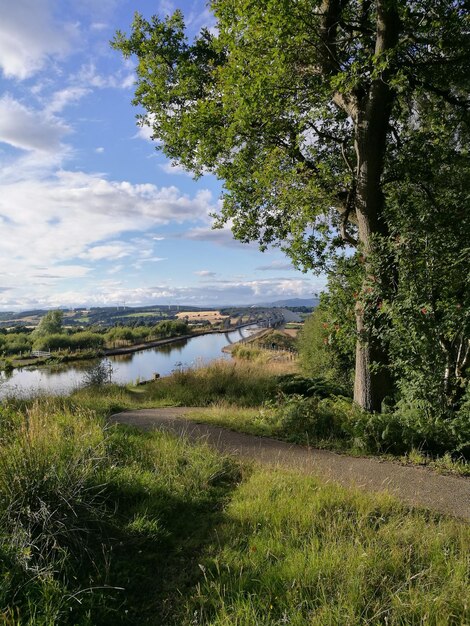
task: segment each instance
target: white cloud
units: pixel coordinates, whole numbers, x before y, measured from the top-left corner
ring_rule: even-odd
[[[190,12],[186,19],[186,23],[188,27],[192,31],[199,31],[204,28],[211,31],[215,28],[216,24],[216,20],[214,15],[211,11],[207,6],[204,10],[200,11],[194,11]]]
[[[165,17],[169,15],[173,14],[176,8],[174,2],[171,1],[173,0],[160,0],[159,5],[159,12]]]
[[[46,106],[46,113],[53,114],[61,112],[66,106],[77,102],[91,91],[89,89],[82,87],[69,87],[56,92],[52,96],[50,103]]]
[[[80,258],[86,259],[91,261],[110,260],[115,260],[130,256],[130,251],[129,247],[121,243],[109,243],[111,244],[92,246],[86,251],[80,254]]]
[[[59,24],[54,21],[52,13],[52,3],[48,0],[14,0],[2,2],[2,7],[0,25],[0,67],[7,78],[26,79],[43,68],[48,58],[54,55],[62,56],[69,52],[72,44],[78,34],[78,27],[73,24]]]
[[[153,142],[154,140],[152,138],[153,133],[153,129],[151,123],[143,125],[139,125],[138,128],[137,132],[134,138],[137,138],[142,139],[149,142]]]
[[[74,265],[57,265],[47,268],[38,268],[36,272],[32,274],[32,278],[39,279],[57,280],[75,278],[82,278],[89,274],[92,268],[86,266]]]
[[[295,270],[294,266],[290,262],[274,261],[267,265],[258,266],[256,269],[260,271],[278,271]]]
[[[93,62],[82,65],[77,74],[71,77],[72,82],[85,87],[93,87],[101,89],[108,88],[129,89],[134,85],[135,77],[133,66],[124,63],[120,69],[113,73],[109,73],[103,74],[98,71],[95,64]]]
[[[191,177],[193,176],[191,172],[188,171],[180,165],[167,162],[163,164],[160,164],[160,168],[166,173],[172,175],[183,175]],[[147,126],[143,128],[148,128]],[[139,129],[142,130],[144,129]]]
[[[130,73],[123,77],[120,82],[118,86],[123,89],[129,89],[133,87],[135,83],[136,79],[134,73]]]
[[[110,27],[109,26],[107,23],[99,22],[93,22],[91,25],[91,29],[95,31],[101,31],[105,30]]]
[[[107,306],[115,305],[124,302],[130,306],[134,306],[173,302],[192,304],[250,304],[283,298],[312,297],[313,292],[319,288],[307,279],[292,280],[288,279],[273,280],[266,281],[228,281],[196,287],[177,287],[167,284],[163,284],[147,287],[129,287],[120,281],[108,280],[97,282],[96,287],[93,291],[71,291],[61,292],[60,296],[52,296],[48,301],[48,306],[63,304],[71,307],[82,305]],[[9,297],[6,293],[4,299]],[[0,293],[0,305],[2,300]]]
[[[249,247],[257,247],[256,243],[243,243],[234,238],[233,234],[230,228],[214,229],[207,227],[197,227],[187,231],[181,237],[195,241],[202,241],[214,243],[221,246],[228,247],[242,247],[246,249]]]
[[[160,188],[150,184],[136,185],[123,181],[108,181],[102,177],[76,172],[60,171],[54,176],[42,179],[16,180],[0,184],[0,215],[2,231],[2,245],[0,251],[0,266],[10,271],[2,277],[1,287],[14,288],[33,295],[38,290],[37,279],[81,278],[88,274],[89,268],[76,262],[78,258],[93,264],[132,257],[135,262],[146,263],[164,260],[154,255],[152,238],[122,241],[121,238],[133,232],[141,233],[159,225],[196,219],[210,210],[211,194],[204,190],[192,197],[182,194],[176,187]]]
[[[207,270],[202,270],[193,272],[195,275],[202,277],[214,277],[217,275],[216,272],[214,272]]]
[[[96,153],[100,154],[104,153],[105,150],[104,147],[97,147],[95,150]]]
[[[70,132],[70,128],[61,120],[47,113],[31,109],[6,94],[0,101],[0,140],[16,148],[46,152],[55,152],[60,149],[60,142],[64,135]]]

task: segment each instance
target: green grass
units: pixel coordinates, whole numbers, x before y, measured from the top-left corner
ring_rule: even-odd
[[[470,534],[467,526],[424,513],[407,511],[391,498],[358,494],[293,473],[257,470],[234,493],[226,512],[226,520],[210,555],[202,564],[204,578],[188,606],[187,623],[216,626],[333,625],[399,625],[423,624],[436,625],[466,624],[470,618],[468,554],[470,546]]]
[[[263,367],[254,364],[220,361],[203,368],[185,370],[157,380],[142,387],[128,388],[115,385],[107,386],[97,389],[82,389],[72,395],[71,400],[88,407],[97,409],[102,416],[126,408],[143,408],[159,406],[207,406],[222,401],[247,407],[260,405],[266,399],[274,396],[276,388],[276,380],[272,373],[278,370],[270,365]]]
[[[92,413],[80,407],[72,410],[59,401],[43,399],[22,410],[3,409],[0,438],[0,624],[20,626],[146,624],[155,624],[155,615],[178,621],[179,589],[196,582],[200,572],[194,561],[220,518],[222,506],[239,479],[239,470],[233,462],[217,455],[204,445],[194,446],[161,433],[146,434],[121,427],[108,428]]]
[[[108,427],[102,417],[114,406],[135,402],[135,393],[111,386],[100,398],[90,390],[67,398],[41,398],[32,402],[4,402],[0,415],[0,624],[7,626],[109,626],[113,625],[216,626],[403,624],[468,624],[470,530],[468,525],[425,512],[411,511],[387,496],[367,495],[330,485],[292,471],[267,470],[254,466],[241,466],[201,444],[193,445],[160,432],[147,433],[121,426]],[[254,408],[238,408],[238,419],[252,421]],[[227,406],[219,406],[220,413],[233,414]]]
[[[465,433],[468,429],[463,420],[438,424],[425,421],[417,425],[396,415],[369,415],[356,408],[349,399],[331,394],[333,390],[320,380],[315,383],[319,396],[304,398],[298,395],[286,395],[286,385],[294,386],[289,392],[296,391],[299,385],[305,386],[309,379],[284,377],[286,368],[295,368],[295,363],[266,363],[239,361],[220,361],[207,367],[179,372],[143,386],[125,387],[114,385],[79,390],[66,400],[67,406],[80,406],[96,412],[101,418],[122,410],[171,406],[201,406],[201,410],[189,417],[254,435],[269,436],[289,441],[361,456],[373,455],[396,460],[406,464],[426,465],[442,472],[470,475],[470,466],[464,455],[458,452],[456,435],[465,446]],[[438,449],[426,449],[422,444],[433,443]]]

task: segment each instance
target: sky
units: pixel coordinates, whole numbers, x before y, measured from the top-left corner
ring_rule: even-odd
[[[210,214],[220,209],[221,182],[209,174],[194,182],[191,175],[169,162],[150,140],[149,129],[136,126],[137,109],[132,106],[135,61],[111,49],[109,43],[118,29],[128,33],[135,10],[147,17],[157,14],[163,17],[178,8],[183,11],[190,35],[194,36],[202,26],[213,27],[214,19],[202,0],[0,0],[0,306],[0,310],[92,306],[171,304],[216,305],[264,302],[282,298],[309,298],[324,287],[324,279],[296,271],[277,248],[261,254],[256,244],[242,244],[234,240],[229,229],[212,230]]]

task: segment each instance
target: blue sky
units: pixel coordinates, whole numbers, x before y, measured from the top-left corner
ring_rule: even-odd
[[[221,184],[209,175],[196,181],[169,162],[153,147],[148,130],[135,126],[136,109],[130,104],[133,94],[134,62],[125,60],[108,46],[117,28],[128,32],[134,13],[166,15],[176,8],[182,9],[191,33],[214,22],[204,2],[195,0],[0,0],[0,305],[1,311],[41,307],[167,304],[206,304],[249,303],[289,297],[310,297],[324,286],[324,280],[295,271],[281,251],[258,252],[256,244],[243,245],[233,240],[230,230],[212,231],[210,213],[218,210]]]

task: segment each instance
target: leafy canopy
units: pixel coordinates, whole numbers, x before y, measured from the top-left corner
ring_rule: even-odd
[[[415,0],[328,0],[313,2],[309,0],[213,0],[211,7],[217,19],[217,34],[204,30],[191,42],[187,39],[182,12],[177,11],[167,19],[135,17],[130,36],[118,32],[113,43],[125,56],[138,55],[137,84],[134,103],[143,107],[140,123],[149,125],[165,154],[198,175],[208,170],[224,181],[223,209],[215,225],[230,224],[235,236],[243,241],[258,240],[262,248],[270,244],[280,245],[300,268],[324,268],[338,248],[356,241],[357,130],[374,88],[385,81],[392,92],[393,109],[387,136],[387,151],[382,184],[394,177],[394,157],[405,143],[412,141],[418,128],[422,141],[432,141],[433,128],[419,129],[419,108],[424,100],[430,107],[455,106],[465,109],[469,56],[468,35],[469,17],[464,0]],[[397,36],[396,45],[379,47],[381,14],[393,11]]]

